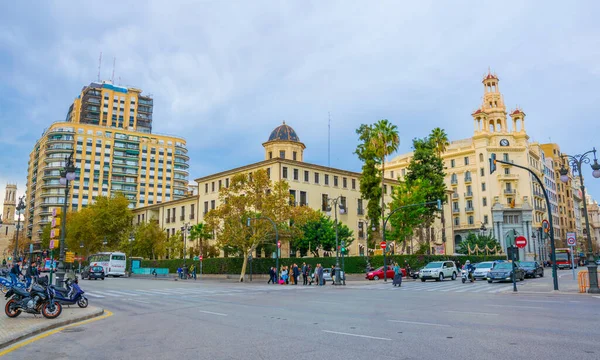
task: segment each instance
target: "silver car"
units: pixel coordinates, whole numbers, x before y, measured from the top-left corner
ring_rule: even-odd
[[[473,276],[475,280],[479,280],[477,279],[483,280],[487,279],[489,273],[493,267],[495,263],[493,261],[491,262],[482,262],[474,265],[475,269],[473,273]]]
[[[323,278],[325,282],[332,281],[331,270],[330,268],[324,268],[323,271]],[[340,270],[340,279],[343,280],[345,279],[344,276],[345,275],[343,271]],[[311,276],[314,280],[314,271]]]

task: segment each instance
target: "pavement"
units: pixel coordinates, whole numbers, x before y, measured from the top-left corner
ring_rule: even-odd
[[[513,293],[511,283],[489,284],[484,281],[463,284],[459,281],[427,282],[407,281],[399,288],[392,286],[391,282],[350,282],[345,286],[266,285],[266,281],[238,283],[215,280],[179,281],[156,281],[149,279],[123,278],[80,282],[92,305],[109,309],[114,315],[100,321],[79,326],[76,332],[61,331],[9,353],[10,358],[36,358],[42,351],[46,358],[69,359],[74,354],[90,359],[124,359],[133,357],[147,359],[298,359],[302,358],[353,359],[497,359],[509,354],[512,359],[600,358],[599,333],[600,297],[567,292],[547,293],[552,283],[551,277],[526,280],[518,285],[519,292]]]
[[[82,309],[77,306],[68,308],[65,304],[59,317],[55,319],[47,319],[40,315],[35,316],[31,314],[22,313],[16,318],[9,318],[4,314],[0,314],[0,349],[4,348],[10,345],[43,332],[63,326],[99,316],[103,314],[104,310],[100,307],[92,306]],[[6,303],[3,296],[0,304],[3,310]]]

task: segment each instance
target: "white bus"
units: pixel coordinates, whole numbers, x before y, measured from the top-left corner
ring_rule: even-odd
[[[94,254],[88,257],[89,266],[102,266],[104,270],[106,276],[120,277],[125,275],[126,261],[126,255],[121,252],[104,252],[100,253]]]

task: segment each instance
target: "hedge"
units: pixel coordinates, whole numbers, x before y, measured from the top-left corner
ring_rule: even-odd
[[[393,260],[403,267],[405,259],[410,264],[411,268],[416,269],[420,268],[432,261],[452,260],[456,262],[458,260],[463,264],[468,259],[473,263],[496,260],[506,259],[506,256],[455,256],[433,255],[392,255],[387,257],[387,263],[391,264]],[[203,274],[240,274],[243,262],[243,258],[209,258],[203,260]],[[365,272],[368,260],[374,269],[383,265],[383,256],[371,256],[367,258],[359,256],[344,257],[345,271],[349,274],[360,274]],[[324,257],[322,258],[281,258],[279,262],[279,266],[289,266],[295,263],[301,266],[303,262],[310,264],[313,269],[318,262],[325,267],[330,267],[335,264],[335,257]],[[142,260],[141,267],[147,268],[168,268],[170,273],[175,273],[178,267],[183,266],[183,259],[173,259],[169,260]],[[271,258],[256,258],[252,260],[252,270],[254,274],[268,274],[269,268],[275,266],[275,259]],[[188,259],[186,263],[187,267],[193,263],[198,267],[198,262]],[[249,274],[249,266],[245,271]]]

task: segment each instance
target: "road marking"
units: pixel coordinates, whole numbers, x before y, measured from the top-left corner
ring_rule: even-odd
[[[600,296],[594,296],[592,297],[600,299]]]
[[[376,337],[364,335],[347,333],[334,331],[324,330],[321,331],[323,332],[349,336],[365,338],[379,340],[390,341],[393,339],[388,338]]]
[[[227,314],[214,312],[201,310],[198,310],[199,312],[209,314],[221,316],[228,316]]]
[[[565,302],[559,301],[541,300],[518,300],[516,301],[525,302],[543,303],[563,303]]]
[[[543,308],[531,306],[513,305],[498,305],[490,304],[484,306],[493,307],[499,307],[514,308],[533,309],[543,309]]]
[[[107,318],[113,315],[113,313],[107,310],[104,310],[104,315],[79,322],[77,323],[64,326],[48,331],[29,339],[20,342],[4,350],[0,350],[0,357],[10,353],[25,346],[59,332],[67,328],[76,327]]]
[[[458,311],[454,311],[451,310],[447,311],[444,312],[448,313],[456,313],[460,314],[479,315],[484,315],[497,316],[500,314],[496,313],[492,313],[476,312]]]
[[[98,298],[105,298],[105,296],[93,293],[91,293],[87,291],[84,291],[85,295]]]
[[[308,301],[311,303],[317,303],[328,304],[339,305],[339,303],[338,302],[324,301]]]
[[[135,302],[140,303],[147,304],[151,304],[151,302],[148,302],[136,299],[128,298],[126,300]]]
[[[419,322],[410,321],[394,320],[388,320],[389,322],[402,323],[418,325],[436,326],[441,327],[450,327],[450,325],[442,324],[429,323]]]
[[[112,294],[116,294],[120,296],[121,295],[132,296],[136,297],[140,295],[136,294],[135,294],[124,292],[112,290],[103,290],[107,293]]]
[[[513,288],[512,286],[507,286],[503,287],[493,291],[490,291],[490,293],[496,293],[500,292],[507,291]]]

